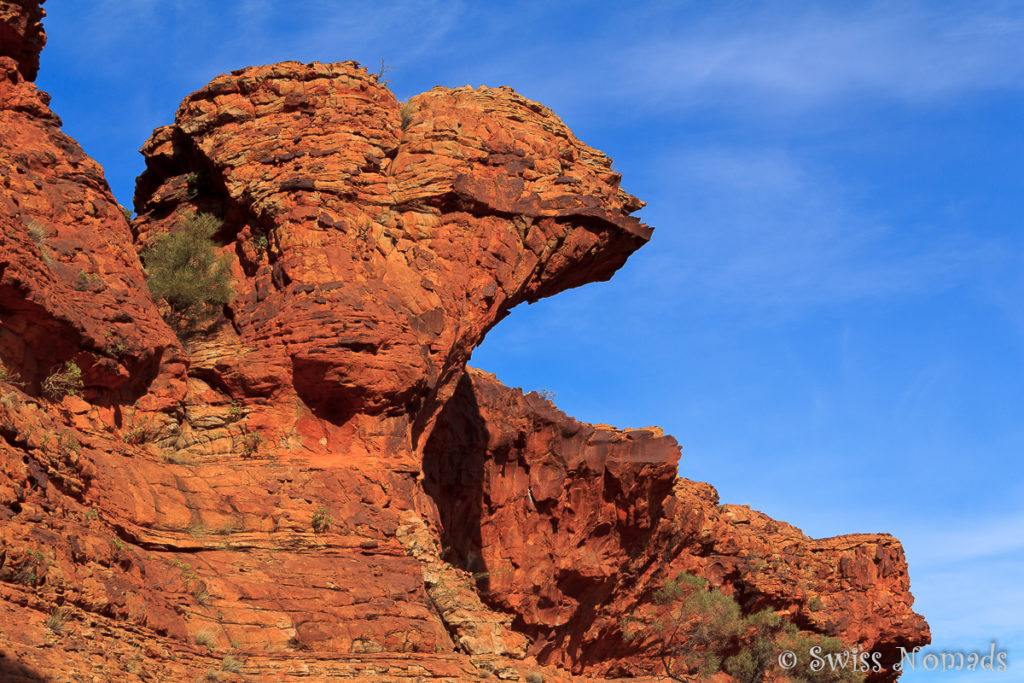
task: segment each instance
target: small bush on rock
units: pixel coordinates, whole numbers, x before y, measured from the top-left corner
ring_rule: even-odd
[[[778,655],[786,649],[799,654],[798,666],[784,672],[796,680],[812,683],[858,683],[864,680],[864,668],[814,668],[808,655],[814,648],[824,659],[831,654],[838,662],[851,653],[841,641],[817,634],[802,632],[782,615],[767,609],[744,616],[736,599],[710,586],[704,578],[680,572],[675,578],[668,578],[652,595],[654,604],[661,606],[661,618],[650,621],[645,629],[642,619],[625,620],[619,624],[625,641],[650,642],[657,650],[666,676],[674,680],[706,679],[722,669],[741,683],[760,683],[782,673],[778,665]]]
[[[54,371],[42,382],[41,389],[43,395],[52,400],[56,401],[67,395],[75,395],[83,389],[82,372],[78,365],[72,361],[66,361],[60,369]]]
[[[244,664],[241,660],[229,654],[224,656],[222,660],[221,668],[225,671],[236,673],[240,673],[242,671]]]
[[[316,533],[321,533],[327,530],[331,525],[332,521],[326,508],[322,506],[319,506],[313,514],[312,523],[313,528]]]
[[[192,332],[202,320],[209,318],[215,307],[228,303],[234,295],[231,285],[230,260],[229,256],[218,256],[212,237],[221,226],[221,222],[211,214],[192,215],[182,221],[178,228],[156,239],[150,248],[143,252],[142,257],[147,271],[149,287],[154,297],[164,300],[170,309],[169,323],[179,332]]]
[[[209,630],[204,630],[195,634],[194,639],[195,643],[199,645],[204,646],[211,649],[214,648],[215,642],[214,636]]]
[[[401,121],[401,130],[405,131],[412,124],[414,113],[414,107],[410,102],[406,102],[401,105],[400,113]]]
[[[37,245],[42,246],[44,245],[49,235],[45,228],[34,222],[30,222],[27,227],[27,231],[30,237]]]
[[[65,631],[65,627],[68,616],[68,610],[63,607],[58,607],[52,612],[44,622],[46,627],[53,633],[59,635]]]

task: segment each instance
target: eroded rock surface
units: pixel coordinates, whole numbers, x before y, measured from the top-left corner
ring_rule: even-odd
[[[889,663],[899,646],[910,648],[927,637],[928,626],[912,608],[906,564],[900,544],[892,536],[860,534],[817,540],[745,506],[721,505],[712,486],[676,477],[679,446],[656,428],[624,430],[578,423],[536,394],[506,388],[486,373],[469,369],[445,407],[427,445],[424,463],[427,490],[438,504],[447,560],[473,572],[486,603],[517,616],[515,627],[530,637],[532,655],[577,671],[636,673],[658,669],[657,653],[623,641],[622,617],[638,613],[664,581],[682,571],[700,576],[735,597],[747,613],[773,607],[800,626],[882,654]]]
[[[356,63],[265,65],[222,76],[184,101],[173,122],[147,141],[131,226],[109,191],[101,169],[67,136],[32,81],[44,39],[39,2],[0,2],[0,619],[0,677],[13,680],[128,680],[358,678],[375,681],[521,679],[534,672],[553,682],[659,673],[655,653],[623,639],[621,617],[644,609],[662,578],[681,570],[703,575],[751,609],[772,607],[804,628],[877,649],[928,642],[927,624],[911,611],[905,559],[895,538],[863,535],[816,540],[744,507],[720,506],[711,486],[677,479],[678,446],[658,429],[627,430],[577,423],[535,394],[525,395],[464,366],[472,350],[515,305],[610,276],[651,234],[632,214],[643,204],[622,190],[608,158],[577,140],[551,111],[506,89],[433,89],[402,104]],[[139,252],[193,211],[211,212],[225,222],[216,242],[232,258],[236,296],[206,332],[180,343],[145,286]],[[63,395],[44,395],[42,383],[71,361],[82,370],[82,386]]]
[[[183,102],[173,125],[159,129],[143,149],[148,164],[135,197],[141,243],[170,228],[188,211],[211,211],[226,221],[221,239],[238,261],[237,297],[229,311],[243,351],[226,374],[243,374],[251,362],[272,368],[279,384],[267,392],[293,391],[322,418],[341,425],[359,415],[399,417],[409,423],[414,440],[425,430],[447,389],[485,333],[515,305],[595,280],[607,279],[649,236],[651,230],[629,215],[643,204],[621,190],[608,158],[578,141],[552,112],[506,89],[436,89],[413,98],[404,108],[362,68],[351,62],[336,64],[286,63],[246,69],[218,78]]]
[[[100,167],[60,130],[61,120],[48,109],[49,98],[24,76],[33,73],[44,38],[35,35],[42,12],[36,3],[0,3],[0,25],[3,29],[0,58],[0,310],[4,312],[0,335],[0,356],[9,375],[17,375],[30,393],[38,394],[42,381],[69,360],[77,363],[83,374],[86,392],[94,402],[108,404],[141,397],[163,362],[168,384],[184,373],[178,340],[162,319],[145,286],[145,276],[132,242],[127,219],[111,194]]]
[[[45,15],[42,5],[42,0],[0,0],[0,56],[13,58],[23,79],[34,82],[38,71],[40,54],[46,42],[46,36],[42,26],[42,19]]]

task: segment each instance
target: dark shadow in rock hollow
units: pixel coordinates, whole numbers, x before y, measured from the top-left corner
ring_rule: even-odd
[[[453,564],[473,572],[486,572],[480,552],[482,542],[480,529],[483,501],[483,483],[484,463],[487,457],[488,433],[477,402],[469,375],[464,373],[460,379],[453,395],[440,413],[425,447],[423,465],[425,491],[433,498],[441,518],[442,558]]]
[[[47,681],[46,677],[23,663],[4,656],[0,652],[0,680],[4,683],[17,683],[43,681]]]

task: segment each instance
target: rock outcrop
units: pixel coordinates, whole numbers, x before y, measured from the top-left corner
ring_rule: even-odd
[[[580,143],[550,111],[506,89],[434,89],[402,105],[365,70],[350,62],[332,65],[288,63],[245,69],[218,78],[181,104],[174,125],[158,129],[143,149],[147,164],[136,193],[137,231],[142,244],[174,226],[186,211],[209,211],[224,219],[224,247],[237,258],[237,298],[228,311],[238,348],[235,362],[225,361],[214,382],[262,384],[268,396],[293,392],[322,419],[342,425],[359,416],[387,417],[391,435],[420,437],[482,336],[516,305],[597,279],[606,279],[649,237],[650,229],[628,215],[643,204],[621,190],[608,158]],[[259,380],[245,378],[254,363],[265,373]]]
[[[538,658],[581,672],[631,674],[658,669],[657,653],[623,641],[622,617],[638,613],[666,579],[682,571],[704,577],[736,598],[747,613],[771,607],[805,629],[837,637],[892,662],[899,646],[911,649],[929,631],[923,619],[913,611],[902,547],[892,536],[858,534],[818,540],[808,538],[797,529],[743,506],[721,505],[713,487],[677,477],[678,445],[656,428],[624,430],[578,423],[536,394],[507,389],[488,374],[470,369],[445,407],[427,445],[424,466],[426,488],[439,506],[445,558],[473,573],[486,602],[517,617],[514,627],[527,635]]]
[[[46,36],[42,26],[42,19],[45,15],[41,2],[27,2],[23,0],[0,0],[0,55],[13,59],[22,78],[28,81],[34,81],[38,71],[40,54],[46,42]]]
[[[235,71],[185,99],[174,120],[146,142],[131,223],[110,193],[100,168],[67,136],[33,80],[44,40],[41,2],[0,0],[0,622],[0,676],[10,680],[109,678],[124,680],[359,678],[376,681],[518,679],[537,671],[550,681],[661,674],[656,651],[623,637],[621,618],[646,607],[657,584],[679,570],[700,574],[751,610],[771,607],[801,627],[884,652],[928,641],[927,625],[912,610],[905,559],[895,538],[857,535],[817,541],[747,508],[719,505],[712,487],[676,478],[679,446],[657,429],[625,430],[578,423],[535,394],[524,395],[465,365],[475,345],[516,305],[611,276],[652,232],[631,215],[643,204],[622,190],[608,158],[577,140],[553,113],[507,89],[436,88],[403,104],[357,64],[286,63]],[[139,253],[193,212],[210,212],[224,222],[215,241],[232,262],[235,297],[204,332],[179,341],[147,289]],[[55,391],[51,380],[73,367],[81,372]]]
[[[29,393],[38,394],[42,380],[70,360],[81,368],[88,398],[97,404],[109,405],[142,397],[163,362],[168,379],[184,376],[179,341],[161,318],[145,286],[145,276],[132,242],[127,219],[113,197],[100,167],[60,130],[61,120],[48,109],[49,97],[25,77],[33,76],[44,39],[39,22],[42,12],[37,3],[4,3],[0,5],[0,48],[0,167],[3,173],[0,200],[0,310],[5,311],[0,332],[0,353],[8,373],[19,376]]]

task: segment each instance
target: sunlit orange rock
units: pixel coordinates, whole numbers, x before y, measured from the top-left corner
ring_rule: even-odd
[[[656,428],[628,430],[578,423],[535,394],[524,395],[465,365],[474,347],[516,305],[611,276],[652,232],[631,215],[643,204],[622,190],[608,158],[579,141],[553,113],[507,89],[436,88],[403,104],[357,64],[281,63],[222,75],[184,101],[174,120],[146,142],[131,225],[113,198],[99,167],[68,137],[32,82],[43,43],[40,2],[0,2],[0,624],[0,678],[129,680],[355,678],[375,681],[521,679],[534,672],[553,682],[659,673],[655,653],[624,641],[618,623],[674,571],[696,572],[737,597],[744,609],[777,608],[803,628],[881,650],[927,642],[927,624],[912,611],[903,550],[892,537],[859,535],[817,541],[744,507],[720,506],[711,486],[677,479],[678,446]],[[203,332],[180,342],[147,289],[139,252],[196,210],[223,220],[216,244],[232,259],[236,295]],[[46,378],[70,363],[81,369],[81,386],[56,396],[41,391]]]

